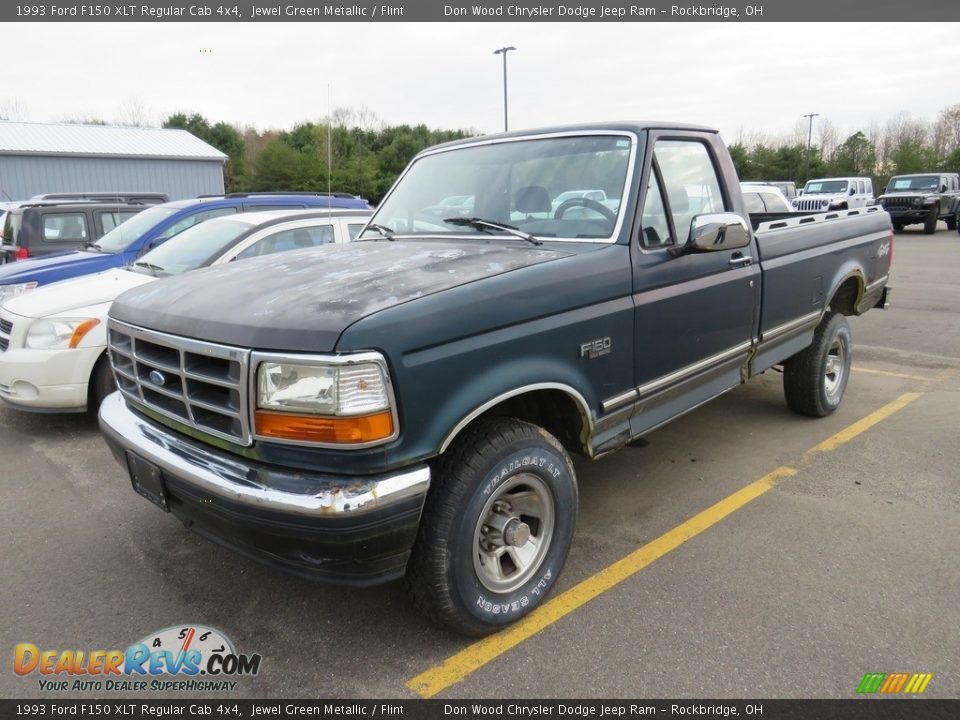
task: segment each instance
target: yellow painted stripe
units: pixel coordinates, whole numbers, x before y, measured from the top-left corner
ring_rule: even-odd
[[[885,371],[854,366],[851,370],[858,372],[905,379],[915,380],[923,382],[930,382],[934,380],[934,378],[908,374]]]
[[[915,690],[915,694],[920,694],[924,692],[927,686],[933,677],[932,673],[926,675],[922,682]]]
[[[795,475],[797,471],[788,467],[780,467],[715,504],[616,562],[577,584],[505,630],[474,643],[436,666],[409,680],[406,686],[424,698],[430,698],[463,679],[492,660],[633,575],[771,489],[779,479]]]
[[[407,687],[424,698],[430,698],[462,680],[481,667],[600,595],[771,489],[779,479],[795,475],[798,471],[789,467],[780,467],[722,500],[613,564],[577,584],[505,630],[470,645],[438,665],[407,681]],[[809,450],[803,457],[805,463],[814,453],[831,451],[851,440],[920,397],[923,393],[906,393]]]
[[[813,455],[835,450],[901,409],[920,397],[923,393],[905,393],[898,398],[837,433],[806,452],[804,456],[804,462],[808,461]]]

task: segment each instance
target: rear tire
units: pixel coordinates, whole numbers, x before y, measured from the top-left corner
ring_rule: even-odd
[[[481,419],[465,431],[439,460],[421,520],[419,534],[407,570],[405,584],[413,603],[428,617],[454,631],[471,636],[484,636],[516,621],[541,604],[554,585],[566,559],[575,528],[578,496],[573,465],[558,440],[537,426],[509,418]]]
[[[960,218],[960,211],[957,213],[950,216],[945,220],[948,230],[958,230],[958,218]]]
[[[937,228],[938,218],[938,207],[934,205],[924,222],[924,233],[928,235],[935,234]]]
[[[904,228],[904,223],[901,221],[893,221],[892,223],[894,231],[897,232],[902,232]]]
[[[107,354],[105,352],[98,360],[91,375],[88,392],[88,411],[96,415],[100,406],[105,398],[117,389]]]
[[[788,406],[796,413],[814,417],[823,417],[836,410],[842,400],[849,377],[852,353],[852,335],[846,318],[838,313],[828,312],[817,327],[812,344],[804,350],[788,359],[784,364],[783,381],[784,394]]]

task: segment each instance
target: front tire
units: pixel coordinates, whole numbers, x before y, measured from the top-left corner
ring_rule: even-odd
[[[928,235],[935,234],[937,228],[938,218],[938,210],[937,206],[934,206],[929,213],[924,222],[924,233]]]
[[[105,398],[117,389],[115,381],[107,354],[105,352],[97,361],[91,374],[88,393],[88,411],[94,414],[98,412],[100,406]]]
[[[578,498],[574,469],[567,453],[554,437],[537,426],[509,418],[482,419],[466,430],[439,460],[434,485],[430,489],[405,581],[413,603],[432,620],[464,635],[483,636],[517,621],[542,603],[554,585],[566,559],[575,528]]]
[[[849,378],[852,354],[852,337],[849,325],[845,317],[839,313],[828,312],[817,327],[812,344],[804,350],[788,359],[784,364],[783,381],[784,394],[788,406],[796,413],[814,417],[823,417],[835,411],[840,404]]]
[[[958,230],[958,226],[960,226],[960,210],[957,213],[947,218],[945,222],[946,222],[948,230]]]

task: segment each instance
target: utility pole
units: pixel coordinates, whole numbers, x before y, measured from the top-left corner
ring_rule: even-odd
[[[820,115],[816,113],[811,113],[801,116],[809,119],[808,140],[806,155],[804,184],[809,181],[810,177],[809,169],[810,165],[810,157],[812,134],[812,128],[813,118]]]
[[[511,46],[507,47],[503,47],[494,51],[495,55],[500,54],[503,58],[503,84],[504,106],[504,132],[508,131],[508,107],[507,84],[507,53],[510,51],[515,51],[517,48]]]

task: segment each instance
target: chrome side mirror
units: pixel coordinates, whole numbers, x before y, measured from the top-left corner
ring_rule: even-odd
[[[749,227],[744,219],[738,215],[731,213],[716,213],[695,216],[691,222],[689,238],[684,248],[684,252],[707,252],[743,248],[750,244],[751,236]]]

